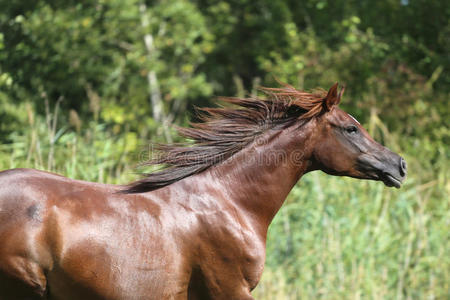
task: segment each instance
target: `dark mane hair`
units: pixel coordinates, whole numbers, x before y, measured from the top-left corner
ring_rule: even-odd
[[[143,165],[158,165],[162,168],[154,172],[143,174],[144,178],[129,185],[123,192],[128,193],[139,193],[152,191],[171,184],[186,177],[202,172],[214,165],[227,159],[250,144],[256,137],[268,129],[281,124],[289,125],[298,118],[306,120],[315,117],[321,113],[326,94],[323,90],[312,93],[298,90],[284,83],[282,88],[260,88],[267,95],[267,99],[255,98],[218,98],[223,102],[232,104],[232,106],[213,108],[198,108],[199,123],[191,123],[192,128],[178,128],[179,134],[194,142],[183,144],[159,145],[155,148],[160,152],[157,158],[148,161]]]

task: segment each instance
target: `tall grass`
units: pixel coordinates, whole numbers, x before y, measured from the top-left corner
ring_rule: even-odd
[[[63,120],[65,125],[59,125],[57,121],[58,112],[56,106],[53,110],[47,109],[46,117],[44,118],[36,114],[31,106],[27,105],[22,109],[27,110],[28,118],[28,128],[23,131],[25,133],[15,132],[10,135],[11,143],[0,145],[0,169],[18,168],[25,167],[46,170],[66,175],[71,178],[107,183],[126,183],[134,177],[133,168],[138,160],[137,143],[137,138],[134,133],[124,132],[119,135],[115,134],[113,129],[104,124],[100,124],[94,121],[85,126],[82,132],[78,130],[76,124],[68,125],[67,120]],[[73,118],[74,111],[71,115]]]
[[[450,219],[448,193],[444,192],[444,182],[439,182],[418,186],[408,184],[400,190],[387,189],[381,183],[357,181],[353,179],[331,177],[317,172],[305,176],[292,192],[284,206],[271,225],[267,245],[267,264],[261,283],[254,293],[257,299],[445,299],[449,294],[450,265],[448,225]]]
[[[270,227],[267,244],[267,263],[261,282],[253,293],[256,299],[448,299],[450,277],[449,228],[450,216],[449,203],[448,162],[446,149],[440,149],[432,164],[428,161],[426,149],[416,149],[417,141],[413,141],[390,134],[374,114],[368,125],[372,134],[382,134],[389,146],[403,155],[409,163],[409,174],[405,185],[399,190],[386,188],[380,183],[330,176],[317,172],[305,175],[291,193]],[[59,126],[56,109],[47,109],[47,118],[39,118],[30,106],[25,106],[28,113],[28,126],[22,134],[16,133],[10,136],[11,143],[0,145],[0,169],[20,167],[30,167],[58,172],[72,178],[111,183],[125,183],[136,178],[132,169],[140,158],[136,135],[130,132],[114,133],[114,129],[94,121],[81,129],[76,125]],[[73,112],[71,118],[77,120]]]

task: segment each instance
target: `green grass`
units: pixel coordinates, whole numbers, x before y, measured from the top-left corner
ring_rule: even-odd
[[[392,149],[402,152],[409,164],[409,174],[406,183],[400,190],[387,188],[381,183],[329,176],[318,172],[305,175],[291,193],[270,228],[267,244],[267,263],[261,282],[253,293],[256,299],[448,299],[450,276],[449,230],[450,212],[449,207],[448,156],[444,148],[431,151],[414,146],[419,141],[393,136],[387,139]],[[130,132],[116,134],[112,128],[93,122],[79,132],[70,128],[49,126],[48,122],[36,116],[29,119],[30,127],[21,134],[16,133],[11,136],[12,143],[0,145],[0,169],[27,167],[50,170],[73,178],[110,183],[126,183],[135,178],[134,166],[141,158],[136,135]]]
[[[385,188],[382,183],[358,181],[354,179],[333,177],[318,173],[313,173],[305,176],[291,194],[271,226],[268,239],[266,270],[260,284],[254,293],[257,299],[446,299],[449,292],[449,280],[450,264],[448,227],[450,218],[448,192],[445,182],[433,181],[423,185],[414,185],[414,174],[410,174],[409,182],[401,190]]]

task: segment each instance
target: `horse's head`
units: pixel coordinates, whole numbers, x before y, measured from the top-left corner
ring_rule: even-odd
[[[338,93],[336,83],[328,92],[323,104],[325,112],[317,118],[317,142],[313,152],[312,162],[315,169],[319,169],[329,174],[334,175],[348,176],[356,178],[378,180],[383,181],[385,185],[390,187],[394,186],[399,188],[406,177],[407,169],[405,160],[397,154],[391,151],[373,140],[368,133],[357,120],[342,110],[338,108],[343,89]]]

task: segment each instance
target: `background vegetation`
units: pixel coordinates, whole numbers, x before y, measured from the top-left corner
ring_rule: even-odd
[[[299,0],[191,0],[149,1],[127,0],[44,1],[0,0],[0,168],[29,167],[54,171],[73,178],[112,183],[125,183],[137,178],[134,167],[149,154],[145,147],[149,141],[177,141],[172,124],[186,125],[193,116],[193,106],[214,105],[214,96],[253,93],[258,85],[275,86],[275,77],[303,89],[327,88],[336,81],[347,84],[347,90],[342,104],[346,110],[358,118],[376,139],[404,156],[409,164],[409,178],[401,190],[388,189],[379,183],[332,177],[317,173],[307,174],[290,194],[286,203],[271,225],[268,241],[266,269],[262,281],[253,294],[259,299],[448,299],[450,287],[449,219],[449,97],[450,2],[435,0],[385,0],[381,1]]]

